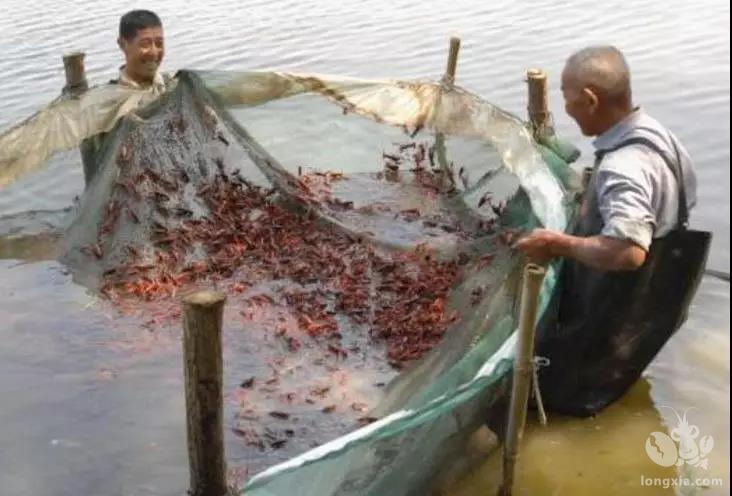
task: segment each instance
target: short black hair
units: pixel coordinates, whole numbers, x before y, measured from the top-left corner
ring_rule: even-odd
[[[133,40],[139,30],[152,27],[158,27],[162,26],[161,20],[154,12],[147,10],[132,10],[123,15],[120,19],[119,30],[119,36],[126,40]]]

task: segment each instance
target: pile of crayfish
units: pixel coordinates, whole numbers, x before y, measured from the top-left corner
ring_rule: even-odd
[[[457,316],[446,308],[448,292],[458,279],[459,263],[438,261],[422,251],[391,253],[378,252],[374,247],[317,219],[312,213],[297,212],[280,201],[275,190],[253,185],[236,173],[227,173],[222,165],[217,173],[197,188],[196,194],[202,213],[198,215],[187,209],[178,190],[188,184],[184,172],[143,169],[136,181],[119,182],[116,187],[123,193],[111,201],[101,225],[100,236],[108,234],[125,214],[131,222],[148,222],[150,227],[150,245],[143,248],[126,245],[124,261],[104,272],[101,291],[111,302],[120,303],[134,299],[169,303],[169,319],[180,316],[173,297],[197,286],[213,284],[231,294],[242,294],[264,281],[288,280],[295,283],[300,289],[283,291],[278,295],[249,295],[248,302],[276,298],[295,314],[299,329],[311,337],[338,338],[340,334],[336,314],[346,315],[352,322],[366,326],[373,338],[386,341],[389,364],[397,368],[422,356],[434,346]],[[154,203],[152,219],[140,219],[134,212],[134,200],[145,200]],[[294,353],[299,349],[301,337],[287,335],[288,348]],[[101,247],[84,247],[89,257],[102,258]],[[329,341],[328,348],[336,354],[346,355],[347,351]],[[343,179],[338,173],[323,173],[322,178],[330,181]],[[301,187],[308,192],[314,184],[312,180],[300,178]],[[151,192],[143,195],[137,191],[141,183]]]

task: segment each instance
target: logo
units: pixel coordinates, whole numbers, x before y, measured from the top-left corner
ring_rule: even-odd
[[[646,453],[653,462],[664,467],[670,467],[674,466],[681,467],[685,465],[698,468],[708,469],[708,456],[714,446],[714,438],[710,435],[705,435],[699,438],[700,432],[698,427],[689,423],[687,419],[687,409],[681,417],[672,407],[661,407],[672,409],[678,421],[677,426],[670,431],[670,435],[659,431],[652,432],[646,440],[645,445]]]

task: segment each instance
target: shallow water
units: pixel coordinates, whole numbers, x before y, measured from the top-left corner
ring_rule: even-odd
[[[167,54],[164,69],[280,69],[367,77],[438,78],[444,67],[448,36],[463,37],[457,82],[519,116],[525,114],[524,69],[536,66],[549,70],[553,114],[559,133],[581,144],[587,161],[592,150],[563,112],[557,77],[570,51],[588,43],[612,42],[624,50],[634,71],[635,100],[680,136],[698,164],[700,205],[692,212],[693,223],[716,233],[709,266],[729,273],[729,5],[719,0],[624,2],[470,2],[388,2],[376,0],[357,3],[239,2],[223,0],[184,5],[168,0],[155,3],[166,25]],[[0,353],[0,494],[17,495],[141,494],[181,494],[187,483],[179,340],[176,333],[149,333],[138,328],[116,328],[82,287],[75,285],[61,265],[53,261],[53,244],[46,234],[64,212],[6,217],[21,212],[65,209],[82,190],[82,176],[77,154],[65,154],[53,166],[0,192],[0,318],[2,338]],[[671,493],[674,488],[641,487],[641,477],[672,477],[644,454],[647,435],[678,423],[670,406],[715,439],[708,470],[698,469],[696,477],[724,477],[724,485],[703,494],[729,494],[729,285],[706,277],[695,300],[689,320],[647,371],[646,377],[620,402],[593,420],[551,418],[547,428],[530,425],[519,471],[517,494],[595,495]],[[95,84],[115,76],[121,58],[115,44],[118,16],[139,2],[27,2],[4,0],[0,69],[0,129],[20,120],[57,95],[64,82],[60,54],[73,49],[86,49],[88,77]],[[498,475],[498,457],[494,457],[448,493],[457,495],[489,493]]]

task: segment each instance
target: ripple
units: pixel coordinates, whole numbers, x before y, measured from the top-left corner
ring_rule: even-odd
[[[586,44],[613,43],[624,51],[633,70],[634,90],[638,101],[680,137],[698,165],[699,203],[692,213],[694,226],[715,231],[709,267],[729,271],[730,69],[729,3],[719,0],[647,0],[643,2],[574,0],[568,2],[497,0],[492,2],[419,0],[367,0],[360,2],[303,2],[296,0],[205,0],[187,3],[170,0],[153,2],[165,25],[167,51],[164,69],[172,72],[179,68],[246,70],[270,68],[380,78],[439,78],[444,70],[449,36],[457,35],[463,39],[457,75],[460,84],[520,117],[526,114],[525,68],[539,66],[550,72],[550,102],[558,131],[581,146],[587,161],[592,147],[564,113],[558,78],[567,55]],[[0,127],[4,129],[57,96],[64,83],[62,54],[77,47],[86,51],[87,76],[93,84],[115,77],[122,58],[116,43],[118,16],[140,2],[125,0],[60,2],[56,0],[4,0],[4,12],[0,19],[0,93],[3,97]],[[656,363],[659,378],[653,389],[673,380],[677,391],[700,391],[698,404],[715,395],[729,402],[729,285],[715,286],[706,278],[682,338],[697,344],[692,347],[673,347]],[[0,246],[4,236],[43,234],[63,228],[63,215],[84,186],[78,152],[55,158],[49,167],[0,191]],[[38,296],[43,296],[43,278],[29,279],[26,268],[12,275],[5,264],[6,288],[26,288],[21,301],[36,311]],[[17,481],[52,480],[29,460],[17,466],[27,471]],[[12,244],[13,259],[29,247],[24,243]],[[683,360],[690,348],[698,357],[692,362]],[[727,422],[715,438],[730,434]],[[61,488],[64,495],[90,492]],[[58,494],[57,485],[42,494]],[[69,468],[55,459],[50,466]],[[729,444],[718,451],[729,456]],[[62,292],[69,295],[75,286],[69,285]],[[689,369],[678,372],[685,362]]]
[[[615,43],[625,51],[634,72],[634,88],[639,100],[682,138],[698,162],[700,181],[705,193],[700,204],[729,204],[729,4],[714,0],[695,2],[652,0],[630,4],[617,0],[601,3],[585,0],[560,3],[539,0],[528,5],[506,0],[489,3],[460,0],[449,2],[405,0],[369,0],[354,4],[318,3],[216,0],[181,5],[168,0],[155,4],[165,24],[167,43],[165,70],[181,68],[258,69],[269,68],[371,77],[439,78],[444,69],[448,36],[459,35],[463,39],[457,81],[517,115],[525,115],[525,84],[521,81],[526,68],[539,65],[550,72],[551,103],[558,126],[579,140],[575,125],[563,114],[558,79],[565,59],[575,49],[590,43]],[[118,17],[131,6],[127,0],[100,2],[87,0],[71,3],[43,0],[36,2],[11,1],[0,21],[4,36],[0,39],[3,107],[0,125],[5,127],[26,116],[56,96],[63,85],[62,53],[77,47],[87,51],[88,78],[96,84],[115,76],[122,57],[115,43]],[[79,172],[40,173],[21,187],[2,191],[0,215],[11,205],[34,200],[40,192],[54,190],[53,198],[69,200],[78,190]],[[722,236],[728,236],[729,226],[715,216],[712,220]]]

